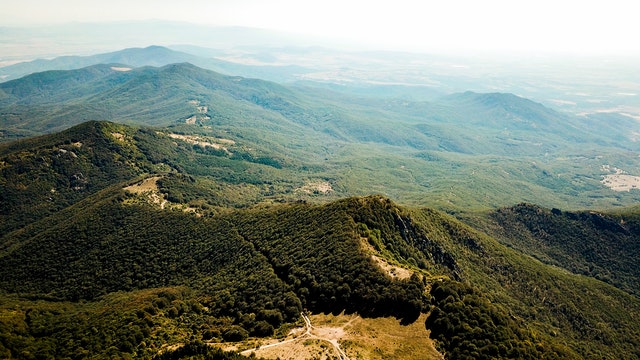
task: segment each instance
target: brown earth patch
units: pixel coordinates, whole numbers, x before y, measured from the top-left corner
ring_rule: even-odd
[[[128,67],[111,67],[111,71],[112,70],[120,72],[127,72],[132,70],[132,68]]]
[[[221,149],[230,154],[229,150],[225,146],[235,145],[235,141],[228,139],[205,137],[206,136],[186,135],[171,133],[169,133],[168,136],[175,139],[181,140],[190,144],[196,145],[204,147],[211,147],[215,149]]]
[[[293,333],[297,333],[298,339],[291,335],[283,341],[277,344],[270,340],[252,344],[252,348],[243,352],[247,357],[251,354],[269,359],[335,359],[365,360],[399,359],[414,360],[444,359],[443,355],[437,351],[424,325],[426,318],[424,313],[415,323],[408,325],[401,325],[399,320],[392,318],[365,319],[355,315],[330,315],[319,314],[309,316],[311,327],[307,334],[304,327]]]
[[[391,264],[386,260],[377,255],[375,249],[369,242],[368,238],[361,238],[361,245],[365,251],[371,254],[371,257],[375,264],[381,269],[389,276],[394,279],[409,279],[414,272],[410,270]]]
[[[375,255],[370,255],[378,267],[382,269],[387,275],[394,279],[406,279],[410,278],[413,273],[413,271],[397,266],[391,265],[385,260]]]
[[[640,176],[636,176],[625,174],[612,174],[608,175],[604,175],[601,183],[614,191],[619,191],[617,192],[625,191],[629,191],[640,188]]]
[[[166,207],[169,202],[165,199],[164,195],[160,193],[158,188],[157,181],[162,177],[156,176],[145,179],[133,185],[124,188],[124,190],[137,194],[148,194],[148,201],[152,204],[158,205],[162,210]]]
[[[126,190],[133,193],[143,193],[149,191],[158,191],[157,181],[162,177],[158,176],[153,177],[147,178],[133,185],[123,188]]]
[[[295,190],[309,194],[327,194],[334,191],[330,183],[326,181],[316,181],[312,182],[308,182],[303,186]]]

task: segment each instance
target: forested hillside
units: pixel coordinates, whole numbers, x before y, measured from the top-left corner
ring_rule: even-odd
[[[60,133],[0,145],[0,182],[1,218],[0,228],[4,233],[57,212],[78,201],[111,185],[125,181],[135,182],[138,176],[144,174],[160,174],[158,186],[162,196],[175,203],[190,204],[204,212],[231,207],[252,205],[273,197],[280,199],[293,195],[295,189],[303,186],[307,178],[292,179],[297,164],[264,152],[260,153],[234,141],[213,136],[193,135],[178,128],[159,130],[147,128],[135,128],[108,122],[88,122]],[[304,193],[296,193],[297,197],[304,197]]]
[[[392,317],[403,325],[422,322],[445,359],[544,358],[638,358],[640,354],[640,301],[637,296],[637,211],[624,211],[610,214],[552,210],[524,204],[469,218],[468,224],[436,209],[403,206],[382,195],[342,197],[352,191],[347,180],[356,181],[357,170],[342,179],[329,170],[340,161],[326,163],[319,154],[305,162],[302,150],[291,154],[281,151],[291,145],[263,143],[242,133],[181,123],[167,128],[133,127],[115,123],[90,121],[59,133],[2,144],[0,151],[2,227],[0,234],[0,356],[7,358],[167,358],[203,354],[203,345],[248,344],[251,338],[283,337],[300,322],[301,313],[356,314],[364,318]],[[213,351],[206,356],[232,358],[238,354]],[[173,66],[162,71],[181,73],[194,67]],[[258,83],[266,93],[272,90],[270,83]],[[274,111],[284,111],[275,102],[268,102]]]
[[[126,204],[130,195],[116,188],[96,195],[48,218],[2,238],[2,286],[10,312],[31,310],[28,322],[6,323],[3,346],[15,355],[25,351],[53,351],[61,357],[74,353],[106,353],[113,346],[124,352],[146,356],[165,341],[178,341],[187,337],[206,340],[215,337],[231,340],[272,335],[282,324],[297,320],[300,311],[356,312],[364,316],[395,316],[412,323],[420,312],[432,310],[427,325],[446,353],[479,357],[509,357],[538,358],[544,354],[562,357],[631,354],[638,339],[638,300],[603,285],[528,262],[454,220],[429,210],[417,212],[405,210],[382,198],[350,199],[326,205],[295,204],[239,211],[208,219],[145,205]],[[381,255],[414,270],[418,274],[405,281],[391,280],[376,267],[361,244],[363,237]],[[107,344],[100,341],[110,328],[100,324],[101,316],[115,317],[116,324],[127,312],[141,324],[112,336]],[[68,330],[41,333],[35,325],[51,326],[54,319],[63,330],[70,326],[67,314],[79,311],[86,314],[86,320]],[[124,314],[100,309],[118,302]],[[55,346],[61,340],[79,342],[72,348]],[[97,334],[83,333],[83,325],[100,329]],[[14,325],[27,340],[17,341]],[[165,326],[175,331],[164,336]],[[31,342],[43,336],[48,342]],[[451,341],[456,335],[465,341]],[[430,297],[423,292],[431,286]],[[542,300],[547,306],[534,305]],[[453,279],[439,283],[443,277]]]
[[[0,220],[0,232],[5,233],[60,211],[72,204],[110,185],[131,179],[137,175],[151,170],[150,162],[136,161],[136,148],[127,146],[125,142],[114,141],[112,133],[130,137],[132,129],[112,124],[88,123],[51,136],[30,139],[15,143],[4,144],[0,146],[0,190]]]
[[[640,198],[637,191],[621,194],[601,182],[602,177],[620,171],[635,177],[637,121],[623,116],[583,117],[559,112],[513,94],[464,92],[429,101],[363,97],[335,92],[309,84],[287,85],[235,76],[227,76],[186,63],[138,67],[127,64],[99,64],[79,69],[40,72],[0,84],[0,141],[5,142],[20,138],[59,131],[87,121],[106,120],[138,126],[169,127],[162,131],[178,143],[186,142],[202,153],[227,156],[284,170],[254,176],[253,182],[287,183],[314,193],[319,183],[330,200],[346,196],[380,193],[406,204],[434,206],[449,211],[492,209],[523,202],[568,209],[631,205]],[[189,174],[204,173],[200,161],[189,167]],[[261,197],[255,195],[248,204]]]
[[[270,336],[286,323],[295,322],[303,309],[319,312],[355,312],[364,316],[394,316],[410,324],[423,312],[431,312],[426,325],[447,357],[500,358],[559,358],[630,355],[637,349],[639,301],[603,284],[566,274],[525,259],[453,219],[435,211],[403,209],[383,197],[352,198],[325,205],[292,204],[242,210],[207,218],[179,211],[163,210],[150,204],[128,201],[138,196],[115,185],[60,212],[1,238],[0,268],[5,301],[2,340],[5,354],[26,359],[26,354],[55,354],[56,358],[86,354],[152,356],[163,344],[191,339],[239,341],[250,336]],[[407,280],[391,280],[373,263],[368,245],[379,255],[416,272]],[[81,322],[71,315],[82,313]]]
[[[504,243],[518,250],[531,255],[543,262],[567,269],[575,273],[582,274],[602,280],[637,296],[640,288],[640,273],[637,265],[637,255],[640,251],[640,232],[638,212],[631,210],[615,213],[607,213],[591,211],[574,212],[543,208],[530,204],[520,204],[513,207],[500,209],[489,215],[494,225],[487,228]]]

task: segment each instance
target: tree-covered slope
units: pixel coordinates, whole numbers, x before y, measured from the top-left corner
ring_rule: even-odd
[[[640,288],[640,275],[637,264],[637,256],[640,251],[640,240],[638,212],[630,210],[621,211],[613,214],[591,211],[571,212],[544,208],[530,204],[520,204],[513,207],[499,209],[490,214],[491,224],[484,227],[506,244],[543,262],[564,268],[574,273],[587,275],[611,284],[637,296]]]
[[[3,292],[68,302],[77,300],[96,301],[109,294],[120,291],[138,291],[152,288],[186,286],[196,291],[199,303],[208,309],[205,314],[212,320],[231,317],[240,334],[269,335],[284,322],[296,321],[303,307],[315,311],[355,311],[368,316],[394,315],[407,321],[414,321],[423,309],[423,283],[418,277],[403,281],[387,278],[362,249],[355,224],[344,209],[334,206],[284,205],[275,209],[250,210],[204,219],[183,212],[161,210],[145,205],[129,204],[127,199],[133,196],[118,188],[111,188],[84,200],[56,214],[3,237],[0,264]],[[203,338],[203,332],[196,329],[194,336]],[[7,337],[14,335],[10,329]]]
[[[523,324],[539,345],[548,345],[563,358],[592,358],[596,357],[615,358],[637,358],[640,331],[639,312],[640,301],[634,295],[588,276],[571,274],[562,268],[545,265],[526,254],[507,247],[496,240],[440,213],[425,209],[419,212],[411,211],[411,220],[425,231],[426,238],[438,243],[455,259],[461,281],[472,287],[445,284],[437,293],[432,287],[432,305],[446,313],[440,326],[447,325],[445,329],[432,329],[437,335],[444,331],[445,343],[451,340],[450,336],[457,336],[452,346],[458,351],[468,346],[467,353],[476,350],[488,325],[481,325],[483,315],[478,315],[477,311],[491,313],[495,311]],[[478,335],[477,342],[465,338],[467,331]],[[489,333],[493,336],[498,336],[504,329]],[[637,254],[627,254],[626,258],[637,258]],[[499,322],[508,327],[515,330],[507,322]]]
[[[302,166],[295,158],[278,155],[280,148],[256,147],[255,143],[215,130],[202,134],[187,128],[158,129],[133,127],[107,122],[87,122],[62,132],[0,145],[0,229],[4,232],[16,229],[57,212],[111,185],[125,181],[133,183],[143,174],[153,174],[158,177],[158,193],[169,202],[197,207],[206,212],[224,208],[248,206],[271,199],[280,201],[294,197],[304,197],[305,193],[295,192],[308,181],[307,176],[298,175]]]
[[[140,196],[123,190],[121,186],[113,186],[45,219],[3,236],[0,255],[1,287],[4,293],[35,299],[52,299],[75,308],[77,299],[98,306],[117,292],[142,292],[148,289],[184,287],[190,291],[153,302],[155,292],[139,300],[142,304],[128,309],[139,318],[151,317],[140,339],[126,337],[128,346],[113,340],[121,352],[142,355],[153,354],[139,346],[140,341],[158,344],[160,334],[154,324],[184,318],[189,330],[171,323],[197,340],[217,336],[229,339],[270,335],[283,323],[295,321],[302,308],[317,312],[356,312],[364,316],[394,316],[412,323],[422,311],[431,313],[426,325],[447,358],[471,357],[476,358],[633,358],[638,345],[640,304],[638,299],[599,281],[565,273],[517,253],[448,216],[433,210],[405,209],[382,197],[352,198],[323,205],[297,203],[238,210],[208,218],[173,210],[164,210],[135,200]],[[375,263],[371,253],[417,273],[404,281],[388,277]],[[6,323],[3,347],[15,351],[16,328]],[[73,351],[108,351],[102,348],[86,348],[79,341]],[[45,339],[77,336],[53,330]],[[38,335],[33,324],[26,323],[25,337]],[[175,341],[185,335],[174,334],[165,339]],[[101,329],[105,326],[94,319],[91,326]],[[30,340],[23,340],[23,346],[32,346]],[[97,341],[86,339],[86,347]],[[30,305],[18,302],[17,309]]]
[[[404,203],[432,205],[444,209],[505,207],[520,202],[535,202],[547,207],[582,208],[628,205],[639,199],[637,191],[622,193],[610,189],[599,181],[611,169],[620,169],[634,176],[637,122],[619,118],[627,130],[621,131],[614,126],[602,126],[603,120],[559,113],[532,101],[510,94],[461,93],[430,102],[389,99],[359,98],[316,88],[281,85],[261,80],[226,76],[183,63],[158,67],[144,67],[123,71],[123,65],[96,65],[83,69],[39,73],[0,84],[0,136],[3,141],[25,136],[57,131],[88,120],[104,120],[146,126],[172,127],[170,132],[231,140],[238,144],[229,154],[252,161],[296,170],[283,177],[291,180],[303,178],[312,183],[328,183],[336,194],[349,196],[382,193]],[[220,151],[205,144],[205,151]]]
[[[164,336],[177,342],[192,336],[199,339],[269,335],[287,321],[295,321],[301,307],[318,312],[356,312],[368,316],[392,315],[410,323],[421,312],[432,312],[427,325],[447,357],[575,357],[632,357],[638,342],[638,299],[632,295],[634,253],[615,246],[632,246],[636,220],[633,213],[612,215],[550,211],[526,205],[499,211],[506,220],[484,230],[513,249],[436,210],[404,208],[383,197],[350,198],[325,204],[285,203],[291,199],[308,198],[294,189],[305,182],[290,179],[305,165],[288,162],[278,163],[259,157],[239,141],[195,134],[188,126],[165,129],[135,128],[112,123],[90,122],[57,134],[6,144],[2,146],[4,227],[0,249],[1,286],[9,304],[16,304],[24,317],[29,306],[41,309],[56,305],[33,303],[34,299],[62,301],[72,314],[82,301],[92,304],[81,310],[91,315],[104,298],[115,292],[143,292],[150,289],[185,287],[191,292],[170,299],[194,303],[187,308],[157,304],[143,310],[156,294],[144,293],[147,299],[128,309],[145,311],[153,318],[144,343],[160,344]],[[617,243],[593,248],[590,258],[550,263],[568,268],[590,266],[616,275],[607,278],[617,289],[591,277],[574,275],[531,259],[531,255],[545,262],[554,257],[515,246],[526,228],[508,214],[517,213],[552,232],[568,231],[562,240],[581,250],[581,237],[615,237]],[[30,347],[41,333],[29,323],[6,324],[5,348]],[[392,280],[376,264],[372,255],[418,274],[405,280]],[[142,341],[135,336],[127,340],[111,337],[119,351],[138,353]],[[75,350],[104,353],[108,350],[95,339]],[[159,329],[166,321],[177,329],[175,335],[160,335]],[[53,343],[72,335],[65,331],[46,334]],[[87,315],[92,321],[81,326],[100,328],[99,316]],[[189,312],[192,306],[208,308],[208,312]],[[17,334],[33,339],[15,343]],[[45,318],[47,326],[66,327],[71,324],[56,325]],[[182,318],[190,330],[174,323]],[[78,171],[87,176],[78,184]],[[286,202],[277,206],[256,203]]]
[[[279,85],[271,82],[224,75],[183,62],[159,67],[98,64],[76,70],[40,72],[0,84],[0,110],[1,130],[10,134],[57,131],[87,120],[110,120],[165,126],[184,122],[210,126],[249,126],[276,134],[292,134],[293,128],[307,136],[320,136],[354,142],[372,142],[425,150],[440,150],[467,154],[522,155],[538,155],[559,150],[576,149],[578,144],[628,149],[633,148],[633,138],[617,133],[614,142],[591,120],[557,112],[532,101],[507,93],[482,94],[470,92],[455,94],[430,102],[358,98],[321,89]],[[146,51],[160,51],[154,48]]]
[[[118,120],[150,125],[168,125],[186,121],[192,117],[199,123],[220,117],[241,118],[240,112],[252,116],[261,115],[263,122],[272,123],[276,120],[286,120],[278,113],[295,108],[290,103],[293,97],[288,90],[274,83],[226,76],[185,63],[159,67],[123,68],[124,65],[108,65],[100,64],[80,69],[64,71],[50,71],[32,74],[23,78],[0,84],[3,130],[46,132],[57,131],[88,120]]]
[[[0,199],[1,211],[0,232],[5,233],[57,212],[82,199],[101,190],[110,185],[131,179],[141,173],[150,171],[152,166],[149,161],[141,161],[140,150],[124,141],[118,141],[115,137],[130,138],[134,129],[114,124],[90,122],[54,135],[33,138],[0,146]]]

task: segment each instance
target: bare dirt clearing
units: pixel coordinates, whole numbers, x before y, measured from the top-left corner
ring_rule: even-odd
[[[330,183],[326,181],[316,181],[312,182],[308,182],[303,186],[295,190],[309,194],[327,194],[334,191]]]
[[[203,147],[211,147],[215,149],[220,149],[230,154],[230,153],[226,146],[230,146],[236,144],[233,140],[218,138],[214,138],[202,136],[186,135],[170,133],[166,135],[174,139],[178,139],[193,145],[197,145]]]
[[[124,190],[137,194],[143,194],[148,193],[148,198],[150,203],[160,206],[161,209],[164,209],[168,202],[164,197],[159,191],[158,187],[157,182],[161,177],[157,176],[145,179],[133,185],[124,188]]]
[[[133,193],[143,193],[149,191],[158,191],[158,187],[157,182],[161,177],[157,176],[155,177],[151,177],[143,180],[135,184],[124,188],[124,189]]]
[[[124,141],[125,137],[123,134],[115,132],[111,133],[111,134],[115,139],[120,141]]]
[[[624,174],[612,174],[610,175],[604,175],[601,181],[604,185],[615,191],[630,191],[633,189],[640,189],[640,176],[636,176]]]
[[[138,194],[147,191],[158,191],[158,180],[160,180],[160,176],[155,176],[143,180],[135,184],[126,187],[125,190]]]
[[[371,255],[372,258],[378,267],[380,267],[386,274],[392,278],[397,279],[406,279],[410,278],[413,272],[407,269],[392,265],[383,259],[375,255]]]
[[[371,254],[372,259],[378,267],[384,271],[388,276],[394,279],[409,279],[414,272],[410,270],[391,264],[386,260],[376,255],[376,251],[374,247],[370,244],[368,239],[363,237],[360,243],[364,250]]]
[[[391,318],[364,319],[356,315],[329,315],[319,314],[309,316],[305,328],[299,328],[292,330],[287,338],[280,342],[274,342],[273,340],[257,342],[252,349],[244,350],[242,354],[248,356],[254,352],[256,356],[272,359],[339,359],[348,360],[365,359],[443,359],[442,355],[435,348],[424,325],[426,318],[424,314],[414,323],[406,326],[400,325],[399,320]]]

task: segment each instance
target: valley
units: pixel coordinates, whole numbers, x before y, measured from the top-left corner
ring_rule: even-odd
[[[299,178],[302,183],[285,191],[305,187],[304,183],[328,183],[332,191],[302,191],[312,196],[327,195],[332,199],[350,195],[383,194],[406,204],[435,206],[446,211],[488,209],[523,202],[534,202],[545,206],[575,209],[628,206],[640,200],[639,191],[633,190],[623,196],[600,181],[609,174],[605,166],[627,169],[630,176],[637,176],[638,161],[635,135],[640,129],[637,120],[624,115],[605,114],[603,118],[559,112],[528,99],[507,93],[477,93],[468,91],[424,100],[402,99],[395,93],[378,101],[373,94],[360,96],[356,90],[342,89],[343,93],[324,88],[322,84],[281,84],[224,75],[183,63],[154,68],[144,67],[125,72],[113,71],[112,66],[94,65],[86,68],[37,74],[0,84],[5,95],[0,100],[1,135],[6,140],[63,129],[86,120],[105,120],[157,127],[168,136],[201,147],[202,152],[222,151],[230,158],[244,159],[269,166],[286,178]],[[184,58],[184,53],[153,47],[145,49],[134,49],[137,57],[163,52],[165,57]],[[85,79],[80,84],[74,77]]]

